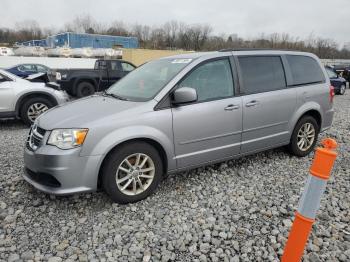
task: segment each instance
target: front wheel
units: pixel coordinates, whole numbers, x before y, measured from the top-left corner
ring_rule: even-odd
[[[294,129],[289,146],[289,149],[291,153],[297,156],[303,157],[307,155],[314,149],[317,139],[319,131],[319,127],[315,119],[311,116],[305,116],[299,120]]]
[[[131,203],[139,201],[147,197],[153,193],[161,180],[163,172],[163,166],[162,161],[157,150],[149,144],[142,142],[133,142],[121,146],[111,153],[106,160],[102,172],[102,180],[103,188],[113,201],[122,204]]]
[[[29,125],[33,124],[37,117],[46,111],[50,108],[54,106],[51,101],[46,98],[42,97],[37,97],[35,98],[31,98],[25,101],[23,105],[21,107],[20,115],[22,120],[25,124]]]

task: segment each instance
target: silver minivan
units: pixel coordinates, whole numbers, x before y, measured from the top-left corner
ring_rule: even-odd
[[[319,133],[331,126],[334,112],[333,107],[334,91],[325,70],[315,55],[302,52],[258,50],[223,50],[218,52],[192,53],[159,59],[146,63],[109,88],[105,93],[77,100],[50,110],[39,117],[31,128],[27,141],[24,155],[25,167],[24,179],[40,190],[52,194],[69,194],[96,190],[101,186],[115,202],[124,203],[139,201],[153,192],[165,174],[239,157],[276,147],[287,146],[292,154],[303,157],[313,150]]]

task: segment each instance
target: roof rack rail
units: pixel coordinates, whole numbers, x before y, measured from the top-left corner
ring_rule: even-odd
[[[232,51],[230,52],[237,51],[296,51],[298,50],[288,49],[281,49],[265,48],[228,48],[226,49],[222,49],[218,51],[221,52],[228,52]]]

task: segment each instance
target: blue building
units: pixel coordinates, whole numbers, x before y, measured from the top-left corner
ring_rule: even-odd
[[[67,32],[47,37],[46,39],[40,40],[33,40],[17,44],[21,45],[30,46],[40,46],[52,48],[59,47],[81,48],[85,47],[96,48],[111,48],[114,46],[119,46],[125,48],[138,48],[138,39],[135,37],[113,36],[107,35],[90,34],[82,33],[78,33]]]

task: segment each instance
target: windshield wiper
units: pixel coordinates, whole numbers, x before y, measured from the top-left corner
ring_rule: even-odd
[[[122,97],[112,93],[107,93],[105,90],[103,93],[104,96],[109,96],[120,100],[127,101],[128,101],[128,99],[124,97]]]

